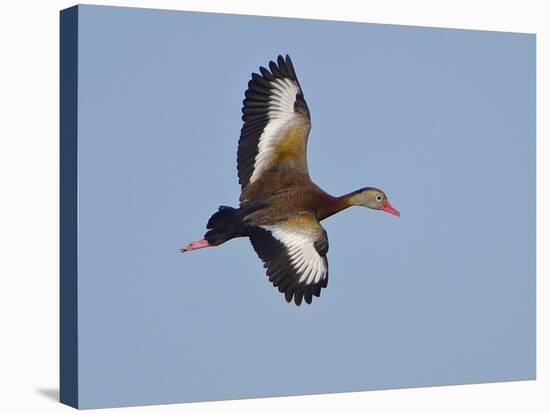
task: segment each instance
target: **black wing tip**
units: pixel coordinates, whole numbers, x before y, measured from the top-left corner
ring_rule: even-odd
[[[280,65],[284,64],[285,65],[292,65],[292,61],[290,56],[288,53],[284,55],[280,54],[277,56],[277,60],[279,64]]]
[[[251,78],[260,77],[268,81],[270,81],[276,78],[288,78],[295,81],[298,81],[291,58],[289,54],[284,54],[286,55],[279,54],[275,60],[272,60],[267,63],[268,68],[261,66],[259,68],[259,73],[252,73]]]
[[[268,67],[260,66],[258,72],[252,72],[248,83],[248,87],[245,93],[245,98],[250,98],[250,102],[255,101],[265,101],[267,102],[273,88],[272,83],[275,79],[290,79],[300,85],[298,80],[290,57],[288,54],[284,58],[281,54],[276,58],[276,62],[272,60],[268,62]],[[243,112],[249,101],[244,100]],[[301,105],[307,109],[305,103]]]
[[[325,282],[328,278],[323,280],[316,284],[309,285],[305,285],[295,284],[288,287],[282,291],[279,289],[280,292],[284,294],[287,303],[293,303],[299,307],[304,303],[308,305],[311,305],[313,301],[313,296],[320,297],[321,292],[322,288],[327,287],[326,282]]]
[[[299,292],[294,289],[288,289],[288,290],[284,292],[285,296],[285,299],[288,304],[293,303],[298,307],[302,306],[303,298],[303,293]],[[311,301],[309,302],[306,301],[306,303],[311,304]]]

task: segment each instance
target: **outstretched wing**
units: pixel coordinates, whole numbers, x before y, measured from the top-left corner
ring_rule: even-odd
[[[306,155],[307,138],[311,127],[309,110],[306,103],[291,60],[288,54],[285,59],[279,54],[277,63],[270,61],[268,69],[260,67],[260,74],[253,73],[246,92],[242,110],[244,123],[241,130],[237,156],[239,182],[242,189],[257,180],[274,166],[291,169],[308,174]]]
[[[250,239],[255,251],[264,263],[269,279],[278,290],[285,293],[286,301],[290,303],[294,297],[295,304],[299,306],[304,298],[307,304],[311,304],[313,294],[319,298],[322,287],[327,287],[328,277],[328,263],[326,255],[328,251],[328,241],[326,232],[314,216],[308,213],[304,213],[290,217],[286,221],[271,225],[262,225],[251,230]]]

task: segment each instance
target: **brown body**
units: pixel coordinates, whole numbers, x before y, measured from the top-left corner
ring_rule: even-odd
[[[270,172],[257,181],[249,185],[242,193],[240,198],[241,206],[246,205],[247,202],[262,200],[266,207],[255,211],[245,217],[245,223],[253,225],[272,224],[281,221],[286,220],[289,216],[304,212],[312,213],[320,221],[350,206],[349,195],[341,197],[334,197],[323,190],[312,181],[308,175],[290,171]]]

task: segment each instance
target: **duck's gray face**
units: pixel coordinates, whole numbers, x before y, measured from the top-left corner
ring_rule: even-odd
[[[380,210],[384,211],[396,216],[400,216],[399,211],[394,208],[389,201],[387,197],[383,191],[379,189],[371,187],[367,187],[359,191],[351,197],[351,201],[353,205],[357,205],[373,209]]]

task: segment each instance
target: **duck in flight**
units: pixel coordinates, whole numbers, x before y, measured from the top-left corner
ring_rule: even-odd
[[[239,237],[249,237],[251,244],[267,270],[268,279],[285,297],[286,301],[301,305],[302,301],[311,304],[313,296],[320,297],[321,289],[327,287],[328,277],[328,267],[327,254],[329,246],[327,233],[319,222],[351,206],[361,206],[384,211],[396,216],[401,214],[391,205],[384,191],[373,187],[366,187],[339,197],[332,196],[316,185],[309,177],[306,157],[308,136],[311,126],[309,110],[290,58],[279,55],[276,62],[269,62],[269,69],[260,66],[259,73],[252,73],[243,103],[243,124],[238,145],[237,160],[238,177],[241,187],[240,204],[238,208],[222,206],[209,219],[205,236],[180,250],[186,252],[219,245],[231,239]]]

